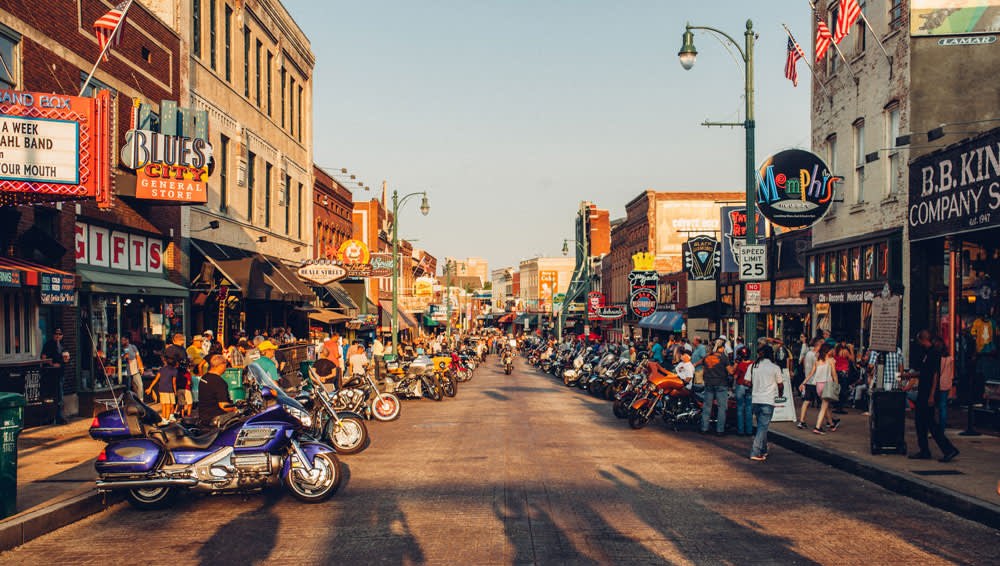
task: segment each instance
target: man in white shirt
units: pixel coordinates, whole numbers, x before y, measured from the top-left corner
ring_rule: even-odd
[[[784,386],[781,369],[773,362],[774,352],[770,345],[765,345],[758,350],[758,359],[748,370],[749,380],[752,384],[751,411],[756,420],[756,431],[750,455],[750,459],[754,461],[765,461],[767,454],[767,432],[774,412],[775,398],[783,396]]]

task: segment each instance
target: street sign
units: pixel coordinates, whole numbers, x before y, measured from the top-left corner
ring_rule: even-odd
[[[317,260],[303,264],[298,270],[298,275],[302,278],[322,286],[344,278],[347,274],[347,270],[338,264],[328,260]]]
[[[750,313],[759,313],[761,305],[761,283],[747,283],[745,287],[744,302],[745,312]]]
[[[740,250],[740,281],[762,281],[767,280],[766,257],[766,245],[762,244],[744,244]]]

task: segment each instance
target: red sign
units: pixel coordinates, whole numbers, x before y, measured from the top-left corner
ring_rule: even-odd
[[[601,306],[593,311],[590,315],[591,320],[616,320],[621,318],[624,316],[625,312],[624,308],[619,306]]]
[[[757,291],[757,292],[761,291],[761,283],[746,283],[746,290],[749,291]]]
[[[656,296],[653,292],[643,289],[632,293],[630,300],[630,306],[634,314],[642,318],[650,315],[654,313],[656,309]]]
[[[603,293],[597,291],[593,291],[588,294],[588,312],[592,313],[600,307],[604,306],[604,298]]]
[[[108,90],[99,91],[94,98],[5,90],[0,90],[0,187],[4,204],[95,198],[99,207],[108,209],[111,205],[110,113],[111,99]]]

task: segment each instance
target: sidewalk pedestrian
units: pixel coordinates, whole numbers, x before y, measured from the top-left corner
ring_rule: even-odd
[[[930,332],[922,329],[917,336],[917,343],[914,347],[913,357],[915,368],[919,373],[917,398],[915,404],[915,425],[919,449],[917,453],[910,455],[910,459],[931,459],[927,437],[931,433],[943,455],[940,462],[949,462],[960,453],[947,438],[940,427],[935,423],[934,406],[936,396],[941,394],[939,389],[941,360],[939,353],[934,350]]]
[[[167,421],[174,412],[178,396],[178,391],[183,389],[182,377],[179,375],[178,368],[174,360],[165,358],[163,364],[156,374],[153,381],[146,390],[146,394],[150,394],[156,389],[161,407],[160,413],[163,421]]]
[[[736,353],[736,367],[734,371],[734,394],[736,401],[737,431],[738,436],[750,436],[752,432],[751,393],[751,382],[749,378],[748,370],[752,363],[749,359],[749,351],[745,346],[738,349]]]
[[[770,345],[765,345],[758,350],[757,361],[749,368],[750,378],[753,387],[751,409],[756,422],[756,431],[750,453],[750,459],[756,461],[764,461],[768,455],[767,444],[767,436],[769,427],[774,410],[775,398],[783,396],[784,392],[784,383],[781,369],[773,362],[774,352]]]
[[[143,398],[143,389],[142,375],[144,371],[144,365],[138,350],[134,344],[131,344],[130,339],[126,334],[121,337],[122,358],[125,363],[125,369],[129,380],[128,385],[141,401]]]
[[[718,341],[713,352],[702,360],[705,369],[703,376],[705,388],[702,411],[701,432],[708,433],[713,402],[717,400],[718,406],[716,428],[716,434],[722,436],[725,432],[726,412],[728,407],[729,389],[732,374],[735,369],[724,351],[725,345],[723,341]]]
[[[54,373],[58,375],[57,385],[58,385],[56,402],[57,406],[55,421],[56,425],[66,425],[67,421],[64,416],[63,404],[64,392],[65,364],[69,362],[69,352],[64,348],[63,341],[63,333],[61,328],[56,328],[52,334],[52,338],[45,343],[41,352],[41,359],[44,364],[46,361],[54,368],[59,368]]]
[[[823,342],[822,338],[818,337],[812,341],[810,348],[803,357],[802,367],[803,369],[803,378],[799,386],[800,393],[802,397],[803,401],[798,422],[796,424],[797,428],[802,429],[806,428],[806,424],[807,412],[810,404],[819,407],[821,402],[817,393],[815,382],[812,378],[814,368],[816,363],[819,350]]]
[[[832,348],[828,342],[822,341],[817,355],[817,359],[812,371],[807,380],[814,384],[815,392],[819,399],[820,409],[813,432],[820,435],[825,435],[824,424],[828,425],[829,432],[835,432],[839,426],[839,419],[833,419],[829,412],[831,402],[822,395],[828,384],[837,382],[837,377],[835,369],[835,360],[832,354]]]
[[[934,343],[934,347],[941,357],[939,385],[937,392],[938,397],[936,403],[938,414],[938,425],[942,432],[947,428],[947,415],[949,399],[953,385],[954,375],[954,359],[951,355],[949,350],[942,339],[935,338]]]

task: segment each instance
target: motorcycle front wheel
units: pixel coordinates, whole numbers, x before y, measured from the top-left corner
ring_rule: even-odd
[[[313,470],[310,474],[301,468],[290,467],[284,478],[286,486],[295,498],[301,501],[309,503],[316,503],[326,500],[336,492],[339,487],[342,475],[341,467],[338,459],[331,453],[324,452],[316,455],[312,462]]]
[[[382,393],[372,401],[370,406],[371,414],[375,420],[382,422],[386,422],[395,420],[400,417],[401,405],[399,398],[395,395],[391,393]]]
[[[624,418],[628,417],[629,411],[629,404],[620,400],[616,400],[613,405],[613,414],[618,418]]]
[[[427,396],[432,399],[436,401],[441,401],[443,397],[441,389],[439,385],[428,380],[423,380],[423,387]]]
[[[131,489],[127,491],[126,497],[128,501],[133,507],[144,510],[148,510],[161,509],[170,505],[175,497],[176,493],[175,489],[170,487],[150,487],[148,488],[141,488]]]
[[[441,381],[441,385],[444,395],[451,397],[455,397],[457,393],[457,384],[451,377],[447,376],[442,376]]]
[[[649,420],[646,415],[638,411],[631,411],[628,417],[630,427],[637,430],[642,428],[648,424]]]
[[[368,442],[368,433],[366,425],[359,419],[352,417],[341,418],[339,424],[332,420],[328,422],[324,430],[324,437],[336,449],[338,453],[347,455],[359,452],[365,448]]]

